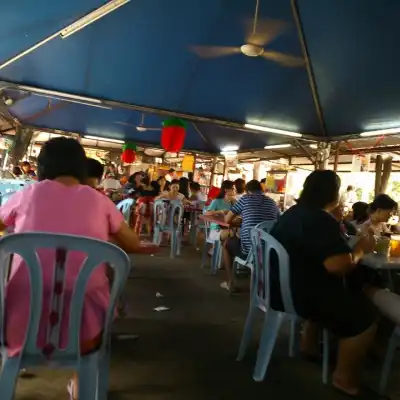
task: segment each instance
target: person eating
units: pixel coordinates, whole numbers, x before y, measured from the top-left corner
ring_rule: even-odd
[[[356,396],[360,395],[360,374],[363,361],[374,340],[377,327],[377,314],[371,301],[377,292],[382,292],[381,288],[375,286],[373,282],[368,282],[358,264],[365,254],[374,251],[375,241],[372,231],[365,232],[351,249],[337,221],[331,214],[339,204],[340,177],[332,170],[318,170],[313,172],[306,178],[303,189],[296,205],[292,207],[281,216],[271,233],[287,251],[290,261],[290,286],[295,309],[298,315],[307,320],[302,337],[301,350],[306,357],[318,357],[318,326],[322,326],[339,338],[339,346],[337,362],[333,377],[332,386],[345,395]],[[271,257],[270,273],[271,309],[283,311],[282,295],[280,291],[279,272],[276,257]],[[347,284],[354,275],[359,275],[356,280],[360,285]],[[346,277],[346,285],[342,283]]]
[[[225,222],[232,223],[236,217],[240,216],[242,220],[240,231],[240,239],[236,236],[230,238],[226,241],[223,252],[224,262],[227,276],[227,280],[221,283],[221,288],[231,292],[234,290],[233,283],[234,278],[232,268],[234,258],[239,257],[245,260],[251,248],[251,238],[250,234],[251,230],[258,224],[265,221],[277,221],[280,213],[274,200],[264,194],[260,182],[256,180],[252,180],[247,183],[246,188],[247,194],[242,197],[232,208],[225,217]]]

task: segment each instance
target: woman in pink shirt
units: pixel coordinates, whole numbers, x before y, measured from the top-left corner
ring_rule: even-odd
[[[137,236],[124,221],[122,214],[118,211],[110,199],[84,184],[87,168],[87,160],[83,147],[74,139],[59,137],[45,143],[38,158],[38,182],[13,195],[4,206],[0,207],[0,230],[11,226],[15,233],[40,231],[45,232],[79,235],[106,241],[111,239],[128,253],[140,252],[140,244]],[[29,318],[30,281],[23,260],[15,255],[6,289],[5,314],[5,335],[8,351],[11,356],[19,353],[23,347]],[[88,283],[82,317],[81,332],[81,350],[83,354],[90,352],[99,345],[105,314],[108,308],[110,293],[105,266],[100,266],[93,273]],[[46,329],[49,312],[51,294],[53,290],[54,251],[39,250],[42,268],[44,297],[41,324],[38,336],[38,346],[44,348],[46,344]],[[61,325],[61,339],[60,348],[65,348],[68,338],[68,326],[69,304],[74,286],[85,256],[81,254],[72,252],[68,254],[64,295],[64,307]],[[76,376],[70,390],[72,398],[76,400],[77,390]]]

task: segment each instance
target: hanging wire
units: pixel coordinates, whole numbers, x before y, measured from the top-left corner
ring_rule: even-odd
[[[256,33],[257,23],[258,21],[259,7],[260,0],[256,0],[256,7],[254,16],[253,31],[253,35],[257,34]]]

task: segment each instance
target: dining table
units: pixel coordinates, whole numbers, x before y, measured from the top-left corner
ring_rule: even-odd
[[[400,271],[400,257],[387,255],[388,254],[381,254],[375,252],[368,254],[364,255],[360,261],[361,264],[367,267],[377,270],[382,271],[382,274],[387,276],[388,286],[391,291],[396,292],[395,277]]]
[[[229,228],[232,224],[225,221],[225,215],[201,215],[200,214],[199,219],[204,221],[207,222],[214,223],[220,226],[227,227]]]

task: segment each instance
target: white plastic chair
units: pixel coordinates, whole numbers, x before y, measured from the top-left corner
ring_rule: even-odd
[[[384,361],[380,379],[379,386],[379,390],[378,392],[382,397],[385,393],[389,378],[391,368],[394,356],[398,347],[400,347],[400,326],[397,326],[394,330],[389,342]]]
[[[26,338],[22,351],[17,356],[8,357],[6,349],[2,347],[2,370],[0,376],[0,391],[2,400],[13,400],[15,387],[21,369],[41,365],[62,368],[75,369],[79,377],[79,399],[90,400],[107,400],[110,348],[111,327],[117,302],[129,273],[130,261],[126,253],[116,246],[106,242],[79,236],[43,233],[23,233],[9,235],[0,240],[0,263],[3,278],[6,273],[7,259],[13,254],[18,254],[25,260],[31,283],[30,298],[30,315]],[[43,291],[42,272],[37,250],[42,248],[56,249],[54,281],[54,288],[62,282],[62,289],[65,285],[65,265],[69,251],[78,251],[87,254],[76,282],[70,305],[70,313],[68,343],[66,349],[59,349],[60,329],[63,300],[62,294],[53,294],[51,304],[51,313],[57,317],[48,327],[47,344],[44,349],[36,347],[42,311]],[[91,274],[96,267],[106,262],[114,268],[114,279],[110,296],[110,303],[105,318],[100,349],[83,357],[80,353],[80,336],[81,318],[85,295],[85,289]],[[1,309],[0,320],[4,326],[4,287],[5,279],[0,280]],[[4,343],[2,330],[0,331],[0,343]]]
[[[200,226],[204,231],[205,240],[202,253],[202,257],[201,268],[204,268],[207,259],[207,255],[208,245],[211,244],[213,249],[211,260],[211,275],[215,275],[220,267],[222,262],[222,245],[220,239],[216,240],[210,239],[210,234],[211,228],[210,230],[211,223],[208,221],[204,221],[204,224]]]
[[[240,268],[241,267],[249,268],[251,271],[253,268],[253,253],[254,252],[250,251],[246,259],[243,259],[237,256],[234,260],[233,265],[233,271],[237,272]],[[259,229],[268,233],[271,231],[276,222],[276,220],[273,220],[269,221],[265,221],[260,223],[255,226],[255,228]]]
[[[120,210],[124,217],[124,220],[130,225],[131,220],[132,208],[135,202],[133,199],[129,198],[127,199],[125,199],[119,202],[116,207]]]
[[[154,232],[153,243],[158,246],[161,244],[162,236],[163,233],[169,233],[171,236],[171,248],[170,257],[173,258],[181,253],[182,231],[182,223],[184,208],[181,201],[168,201],[158,200],[154,202]]]
[[[289,319],[291,323],[291,332],[289,346],[289,354],[292,358],[297,351],[298,331],[298,326],[300,319],[297,315],[293,304],[290,286],[289,256],[281,244],[269,234],[259,229],[252,229],[251,233],[254,271],[253,275],[254,279],[251,299],[249,308],[240,345],[237,359],[241,360],[245,354],[252,336],[252,331],[255,313],[258,309],[265,313],[264,320],[253,379],[256,381],[262,381],[265,376],[272,354],[281,325],[284,319]],[[278,262],[280,289],[285,312],[273,310],[270,306],[270,254],[272,250],[276,253]],[[323,367],[323,383],[326,384],[328,379],[329,354],[328,341],[328,332],[324,329],[323,338],[324,342]]]

